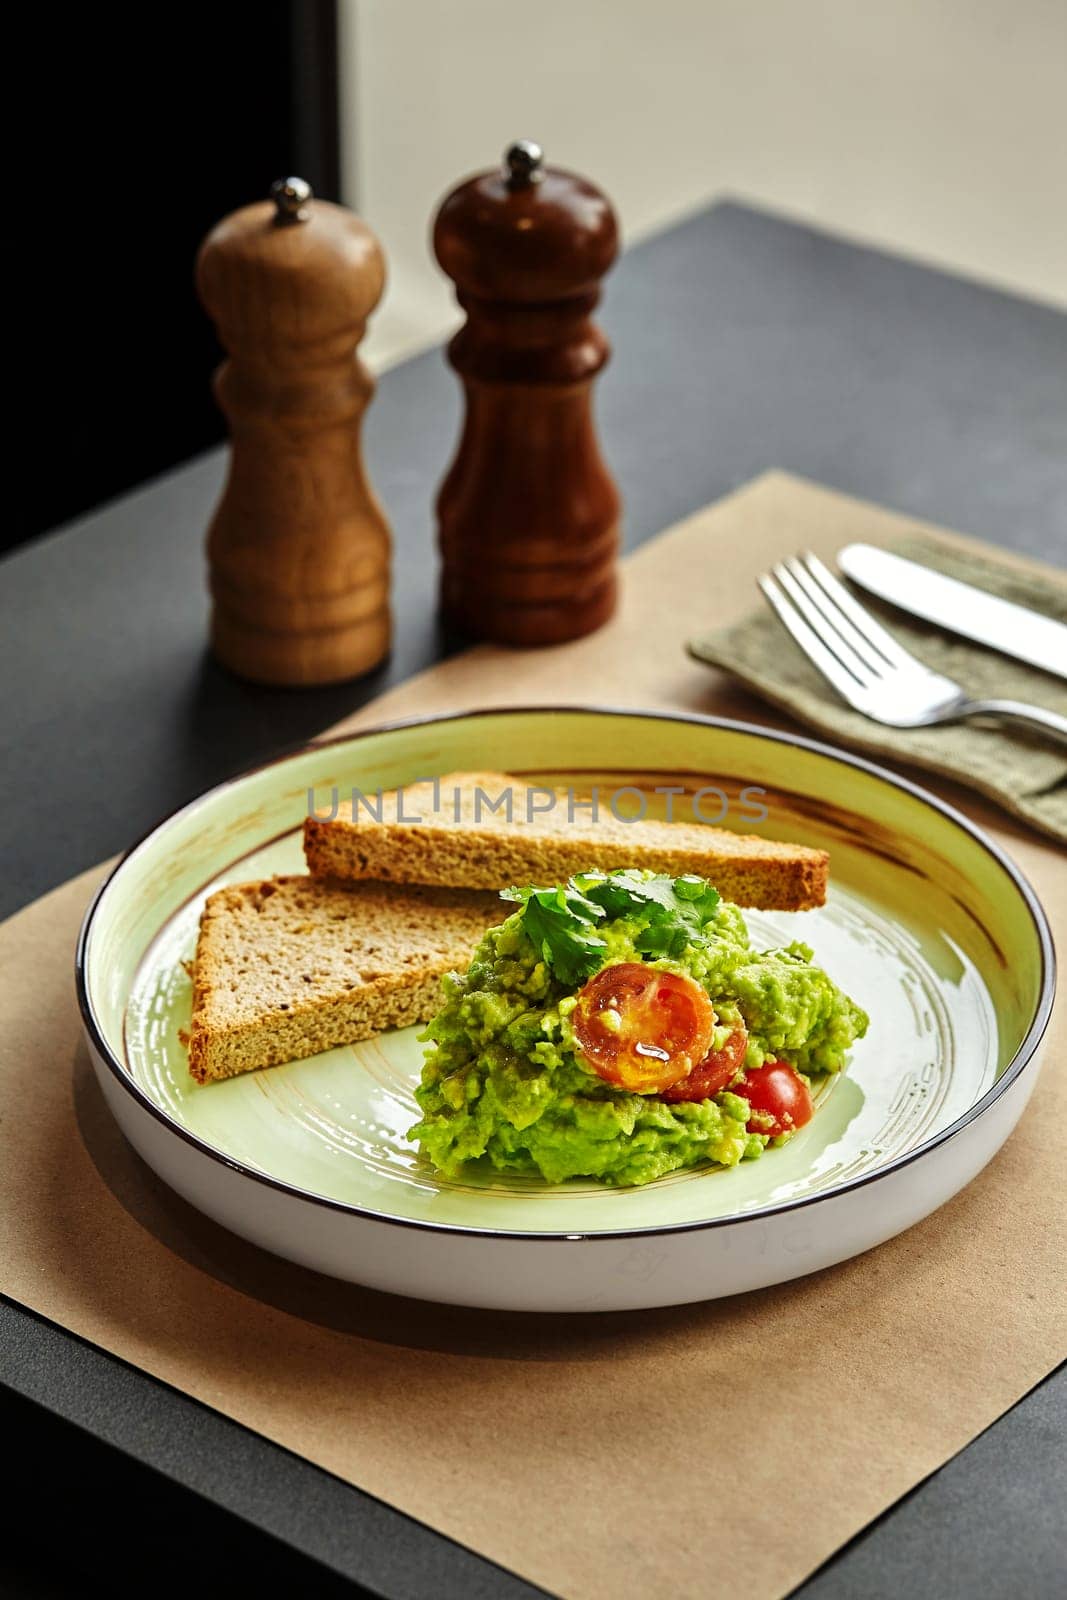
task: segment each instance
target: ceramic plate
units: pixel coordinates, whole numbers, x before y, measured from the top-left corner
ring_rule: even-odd
[[[465,1304],[546,1310],[614,1309],[691,1301],[781,1282],[868,1249],[929,1213],[976,1175],[1012,1130],[1032,1090],[1054,986],[1052,943],[1040,905],[1016,867],[970,823],[921,790],[868,763],[802,739],[725,721],[602,710],[534,709],[471,714],[386,727],[305,750],[220,786],[169,818],[129,853],[101,889],[85,920],[78,952],[78,991],[99,1082],[124,1132],[146,1161],[191,1203],[253,1242],[315,1269],[390,1291]],[[481,768],[491,764],[529,779],[631,791],[618,805],[680,815],[698,789],[726,826],[826,848],[832,853],[829,903],[812,913],[748,913],[749,929],[761,947],[803,938],[835,979],[870,1012],[871,1026],[845,1073],[819,1090],[817,1117],[787,1145],[737,1169],[695,1168],[632,1191],[578,1180],[559,1186],[474,1172],[457,1183],[434,1177],[407,1142],[422,1054],[414,1029],[203,1088],[190,1080],[178,1031],[189,1021],[191,987],[186,972],[205,895],[227,883],[304,868],[299,834],[311,790],[319,806],[356,786],[365,792],[452,770]],[[743,820],[765,805],[766,821]]]

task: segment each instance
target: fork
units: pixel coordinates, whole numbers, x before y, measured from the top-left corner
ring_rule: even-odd
[[[895,728],[916,728],[986,716],[1015,721],[1055,742],[1067,743],[1067,718],[1042,708],[1010,700],[970,698],[956,681],[930,669],[897,642],[812,552],[783,561],[757,580],[765,598],[805,655],[845,702],[872,720]]]

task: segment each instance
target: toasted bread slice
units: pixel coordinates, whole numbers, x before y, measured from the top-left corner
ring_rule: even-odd
[[[528,781],[498,772],[455,772],[432,782],[414,784],[380,796],[367,796],[354,810],[351,802],[342,803],[330,821],[310,816],[305,821],[304,851],[311,873],[346,880],[366,879],[497,889],[512,884],[551,884],[583,870],[637,867],[675,875],[694,873],[709,879],[724,897],[751,908],[803,910],[825,903],[829,856],[822,850],[731,832],[698,822],[630,821],[616,819],[604,799],[595,819],[563,789],[535,789],[531,816]],[[505,800],[512,796],[510,819]]]
[[[192,1019],[186,1037],[191,1075],[201,1083],[304,1057],[429,1018],[438,1007],[440,978],[453,968],[466,969],[478,938],[510,909],[497,895],[454,889],[391,886],[373,882],[342,885],[304,875],[228,886],[209,897],[202,913],[195,963]]]

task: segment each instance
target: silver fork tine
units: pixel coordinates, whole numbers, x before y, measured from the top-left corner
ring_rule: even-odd
[[[866,641],[880,653],[891,666],[913,668],[921,665],[914,656],[897,643],[890,633],[863,607],[815,554],[809,551],[804,554],[804,562],[808,570],[831,600],[836,604]]]
[[[828,625],[848,643],[875,677],[881,677],[891,668],[885,659],[857,628],[836,602],[829,597],[799,557],[786,559],[785,566],[810,606],[816,609]]]
[[[794,576],[783,563],[778,563],[772,570],[772,574],[811,630],[848,670],[860,685],[869,686],[880,676],[843,636],[833,621],[813,606]]]
[[[847,703],[854,704],[854,695],[862,689],[862,685],[823,644],[770,575],[764,575],[757,580],[762,593],[780,620],[792,636],[801,650]]]

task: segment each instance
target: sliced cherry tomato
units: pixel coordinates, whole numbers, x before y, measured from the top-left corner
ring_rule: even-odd
[[[732,1091],[749,1102],[751,1116],[746,1128],[751,1133],[760,1133],[775,1137],[794,1131],[811,1120],[814,1109],[809,1087],[795,1070],[785,1062],[770,1060],[761,1067],[747,1071]]]
[[[747,1048],[747,1033],[743,1027],[731,1032],[721,1050],[711,1051],[696,1065],[688,1076],[661,1092],[660,1097],[668,1102],[695,1101],[711,1098],[726,1088],[737,1074],[743,1062]]]
[[[655,1094],[685,1078],[708,1052],[716,1017],[706,991],[691,978],[656,969],[642,963],[619,963],[603,969],[580,990],[572,1017],[576,1040],[589,1067],[606,1082],[638,1093]]]

